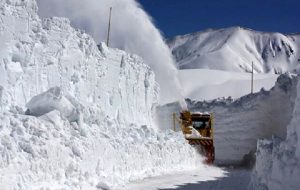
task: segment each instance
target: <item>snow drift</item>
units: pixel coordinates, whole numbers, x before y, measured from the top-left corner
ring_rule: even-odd
[[[37,14],[37,3],[33,0],[0,0],[0,44],[0,62],[0,184],[1,188],[6,190],[15,189],[89,189],[114,187],[135,180],[172,171],[192,168],[201,165],[201,158],[196,151],[186,144],[181,134],[170,131],[157,132],[153,120],[154,109],[158,103],[159,87],[155,81],[155,74],[139,57],[117,49],[108,48],[103,42],[98,46],[90,36],[71,27],[68,19],[54,17],[41,20]],[[28,112],[26,116],[24,112],[27,103]]]
[[[287,35],[276,33],[259,32],[239,27],[232,27],[218,30],[208,30],[176,37],[167,41],[168,44],[177,63],[179,69],[192,69],[199,68],[243,72],[247,72],[251,71],[252,63],[253,61],[255,73],[271,73],[280,74],[288,71],[300,73],[300,35],[298,34]]]
[[[99,0],[54,0],[48,1],[42,0],[38,0],[39,9],[39,13],[42,17],[61,16],[69,18],[74,26],[82,29],[93,36],[97,42],[106,41],[108,20],[109,8],[113,6],[111,31],[110,40],[110,46],[125,50],[125,51],[136,54],[142,57],[145,61],[154,71],[156,75],[156,78],[161,88],[161,103],[166,103],[179,100],[181,98],[177,76],[177,71],[173,62],[172,55],[168,47],[165,43],[158,29],[153,25],[152,20],[135,0]]]

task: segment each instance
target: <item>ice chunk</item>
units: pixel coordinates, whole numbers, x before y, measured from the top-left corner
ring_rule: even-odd
[[[10,72],[22,73],[23,71],[23,70],[21,66],[20,62],[9,62],[7,65],[8,70],[12,71]]]
[[[27,115],[31,115],[36,116],[38,117],[48,113],[54,110],[58,111],[71,122],[73,121],[77,121],[79,117],[79,112],[73,104],[64,96],[62,91],[60,87],[54,87],[52,88],[51,88],[47,91],[32,98],[26,105],[28,109],[26,112]]]
[[[55,126],[56,126],[56,128],[62,127],[64,123],[64,121],[61,116],[60,112],[56,110],[52,110],[54,111],[48,112],[48,113],[41,116],[40,118],[50,122],[51,123]]]

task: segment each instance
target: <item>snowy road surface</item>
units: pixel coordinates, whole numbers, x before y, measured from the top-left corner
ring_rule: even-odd
[[[197,189],[212,190],[235,190],[246,189],[249,183],[251,171],[244,169],[230,169],[212,168],[208,168],[205,170],[197,170],[186,172],[177,173],[172,175],[166,175],[158,177],[149,178],[142,181],[135,182],[126,187],[121,189],[130,190],[138,190],[142,189],[155,190],[169,190],[173,189],[184,190],[193,190]]]

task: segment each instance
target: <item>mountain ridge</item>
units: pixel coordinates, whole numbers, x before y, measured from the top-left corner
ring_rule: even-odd
[[[300,69],[300,34],[284,34],[277,32],[263,32],[241,27],[235,27],[224,28],[215,30],[211,29],[206,30],[184,35],[176,36],[170,39],[166,40],[166,42],[170,48],[179,69],[196,69],[203,68],[208,69],[223,70],[241,72],[251,72],[251,63],[254,62],[254,71],[257,73],[273,73],[277,74],[287,72],[299,73]],[[221,64],[219,60],[224,60]]]

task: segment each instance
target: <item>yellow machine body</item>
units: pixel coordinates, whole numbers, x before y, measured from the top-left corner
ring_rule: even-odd
[[[182,111],[180,114],[180,123],[181,129],[185,138],[189,143],[191,145],[196,146],[200,146],[202,152],[206,157],[207,158],[206,162],[210,164],[214,162],[215,156],[213,126],[213,118],[212,114],[200,113],[192,113],[189,111]]]

